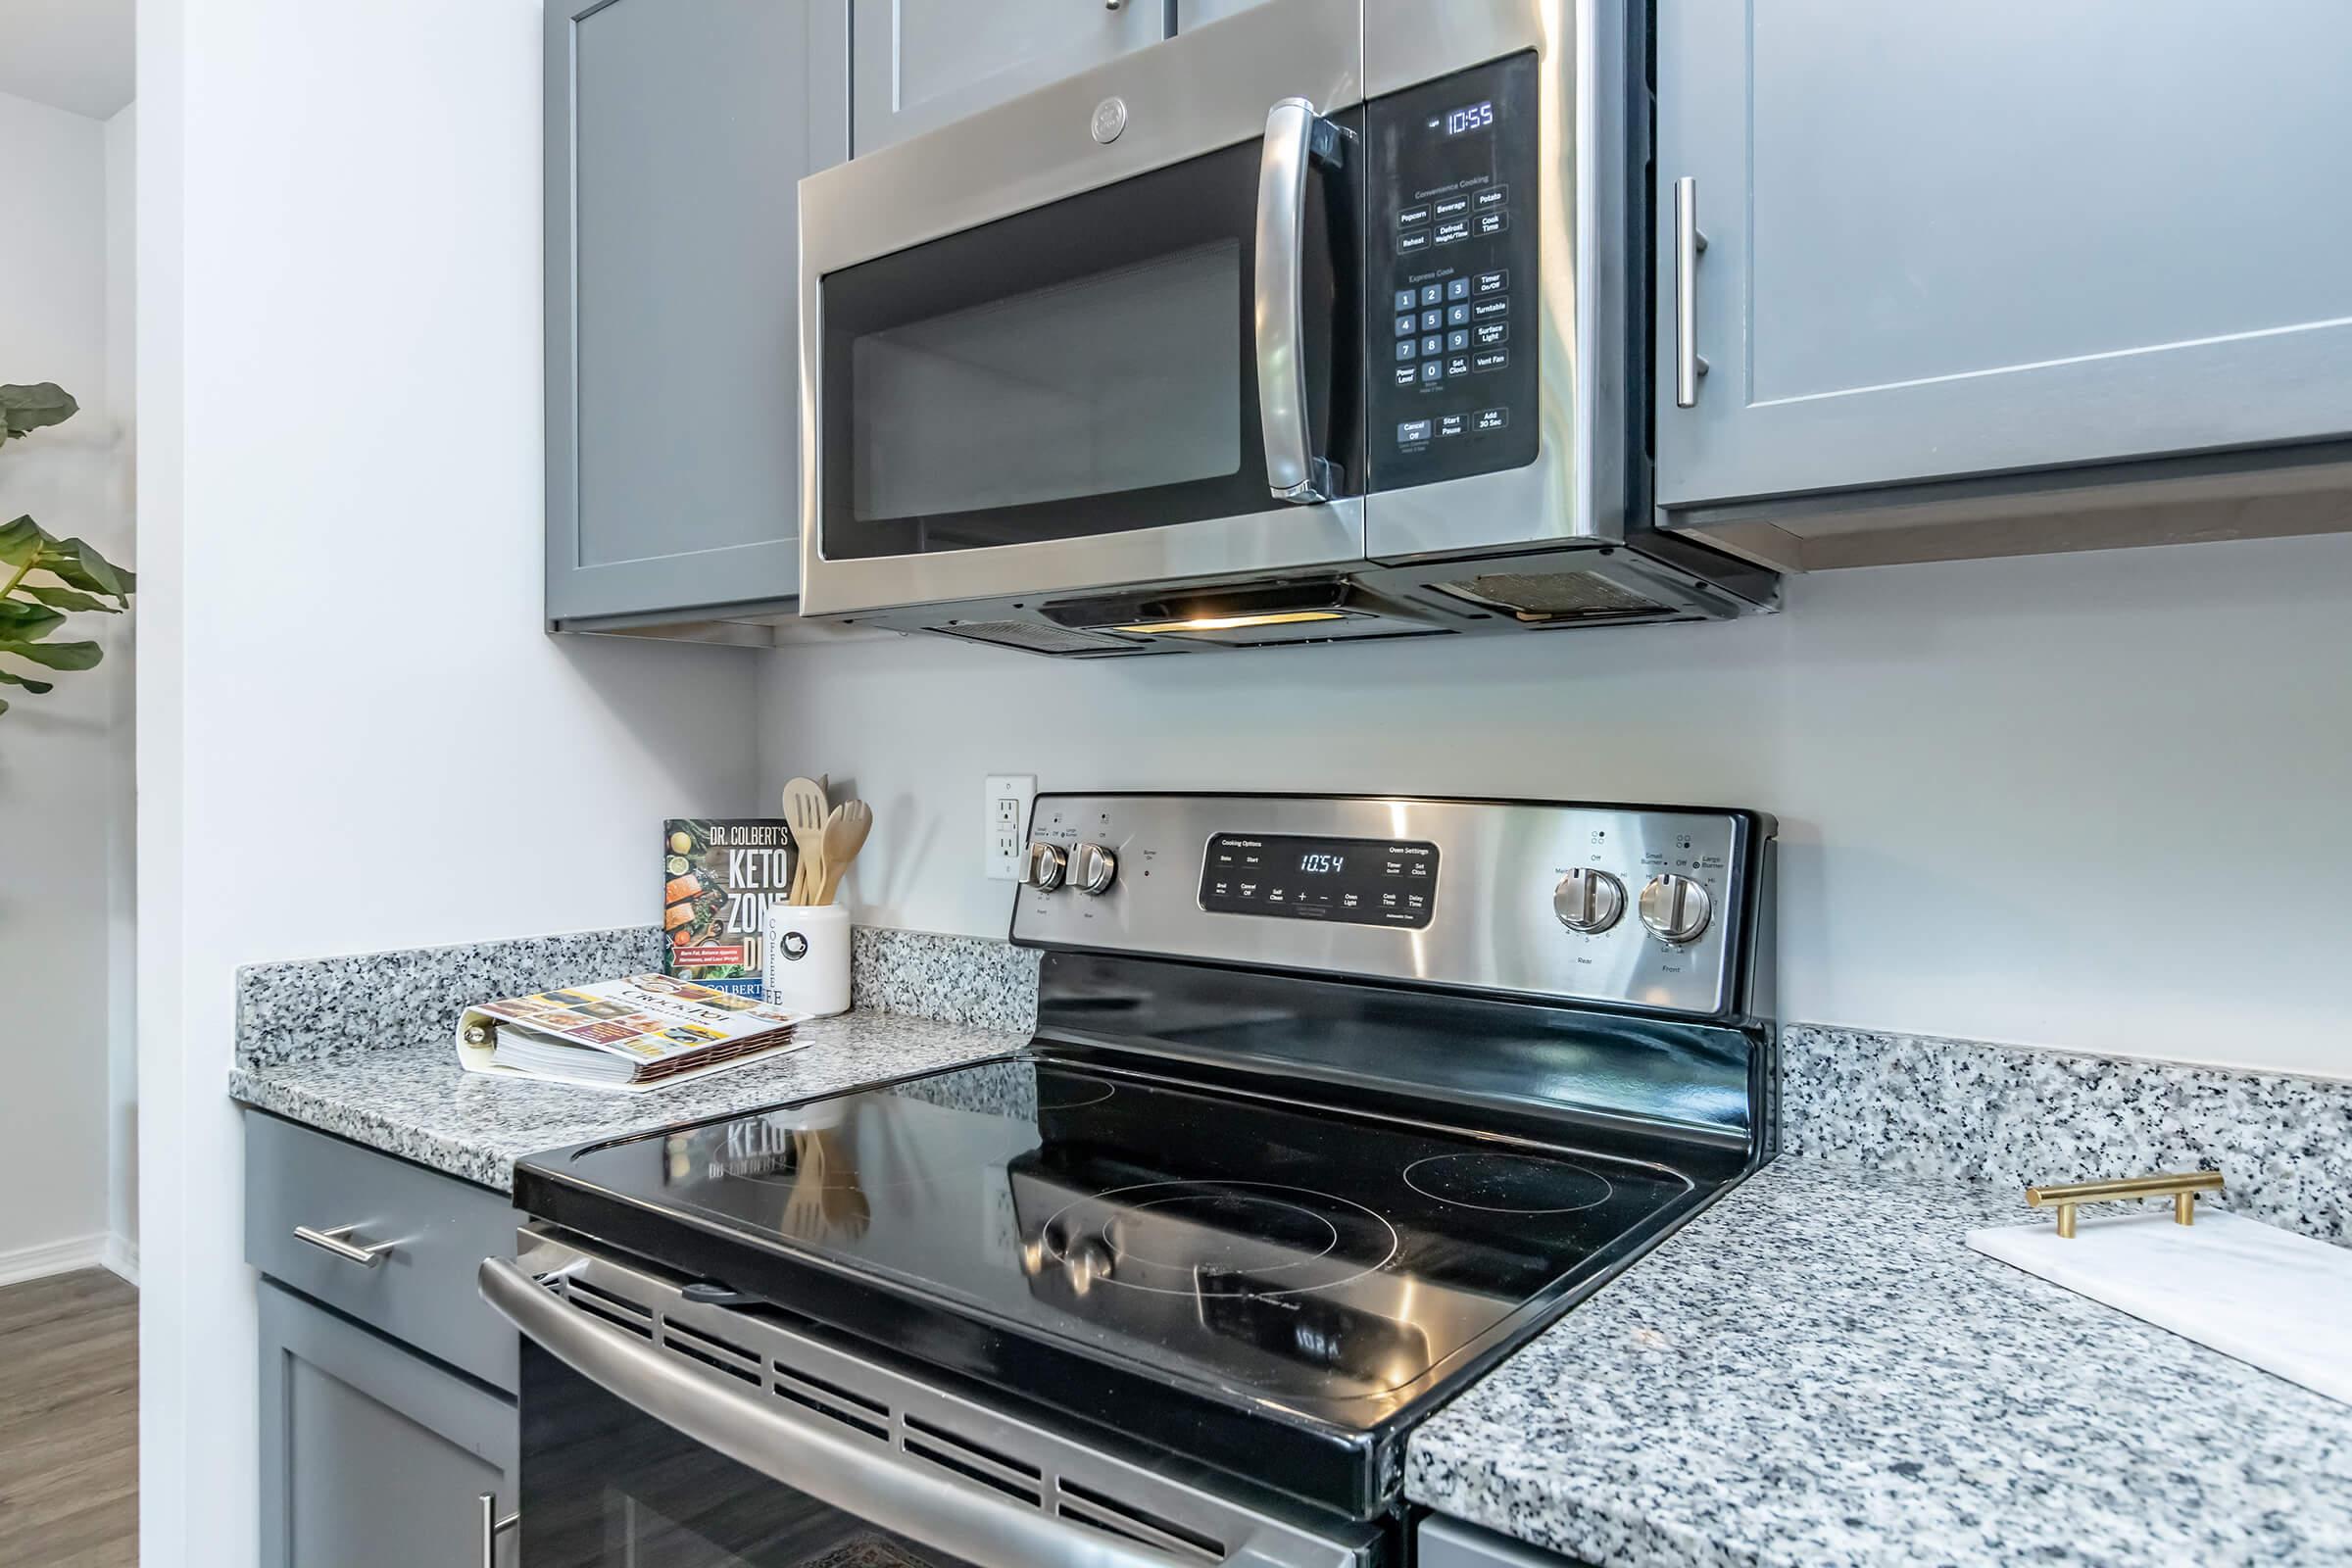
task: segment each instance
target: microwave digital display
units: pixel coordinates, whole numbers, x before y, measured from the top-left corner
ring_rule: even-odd
[[[1494,105],[1492,99],[1449,111],[1443,116],[1444,133],[1448,137],[1491,127],[1494,122]]]

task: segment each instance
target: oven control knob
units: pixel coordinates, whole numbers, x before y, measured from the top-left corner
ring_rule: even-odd
[[[1640,914],[1644,925],[1656,936],[1671,944],[1684,944],[1694,940],[1706,930],[1712,914],[1710,895],[1700,883],[1681,875],[1665,874],[1652,878],[1643,888],[1640,898]]]
[[[1077,847],[1069,871],[1069,881],[1078,891],[1089,896],[1101,895],[1109,889],[1115,879],[1117,862],[1115,854],[1107,848],[1092,843],[1082,843]]]
[[[1067,854],[1061,847],[1041,841],[1029,845],[1023,879],[1028,885],[1042,892],[1052,892],[1062,885],[1067,865]]]
[[[1626,899],[1624,884],[1611,873],[1588,867],[1572,868],[1556,885],[1552,903],[1556,918],[1569,930],[1585,934],[1595,934],[1607,931],[1621,919]]]

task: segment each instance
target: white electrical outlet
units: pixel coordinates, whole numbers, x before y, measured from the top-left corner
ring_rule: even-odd
[[[990,879],[1018,880],[1021,874],[1025,835],[1036,791],[1035,775],[990,775],[985,779],[984,800],[985,857],[986,874]]]

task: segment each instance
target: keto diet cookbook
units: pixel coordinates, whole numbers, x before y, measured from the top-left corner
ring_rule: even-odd
[[[481,1004],[464,1010],[457,1032],[461,1065],[472,1072],[535,1078],[608,1089],[640,1091],[723,1070],[795,1049],[794,1028],[808,1015],[765,1004],[754,999],[663,975],[643,974]]]

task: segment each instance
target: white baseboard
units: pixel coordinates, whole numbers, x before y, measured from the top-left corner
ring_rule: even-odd
[[[0,1286],[96,1266],[113,1266],[107,1261],[110,1244],[121,1246],[119,1240],[102,1232],[78,1238],[0,1252]]]
[[[137,1244],[117,1234],[110,1234],[105,1239],[100,1261],[105,1267],[135,1288],[139,1285],[139,1253]]]

